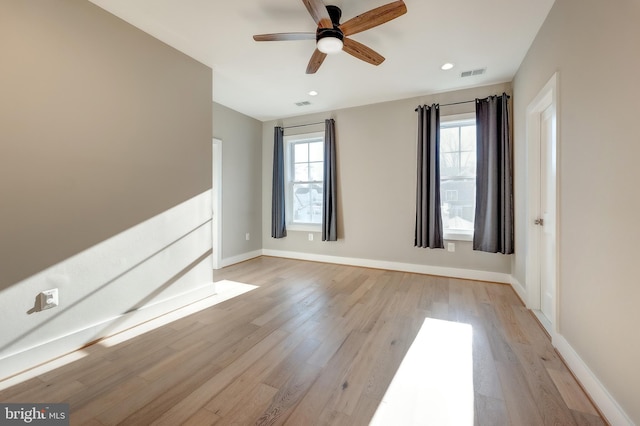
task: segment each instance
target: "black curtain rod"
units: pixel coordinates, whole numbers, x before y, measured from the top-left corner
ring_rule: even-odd
[[[286,129],[302,127],[317,125],[321,124],[325,124],[324,120],[323,122],[310,123],[306,124],[297,125],[282,127],[284,131],[285,128]]]
[[[476,102],[475,98],[474,100],[463,101],[438,105],[442,107],[445,106],[449,106],[463,104],[469,103]]]
[[[440,107],[456,105],[468,103],[476,102],[476,99],[472,100],[471,100],[456,102],[445,104],[439,104],[438,106]],[[507,99],[510,99],[510,97],[511,96],[507,95]],[[415,111],[418,111],[418,108],[416,108]],[[482,99],[486,99],[488,98],[484,98]]]

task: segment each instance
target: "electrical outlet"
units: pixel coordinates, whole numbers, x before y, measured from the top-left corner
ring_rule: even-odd
[[[246,233],[245,236],[246,241],[249,241],[250,239],[250,233]]]
[[[313,233],[309,233],[308,235],[308,239],[309,241],[313,241]]]
[[[52,308],[58,306],[59,302],[58,289],[45,290],[38,295],[39,301],[39,306],[41,311]]]
[[[450,252],[455,252],[455,243],[451,242],[450,242],[448,243],[447,244],[447,250]]]

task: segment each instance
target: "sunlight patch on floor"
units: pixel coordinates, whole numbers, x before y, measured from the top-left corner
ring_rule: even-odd
[[[404,425],[472,426],[474,421],[473,365],[472,352],[472,327],[467,324],[426,318],[421,328],[395,375],[369,426]]]
[[[215,283],[216,287],[216,294],[191,304],[112,336],[99,341],[98,344],[107,347],[111,347],[189,315],[223,302],[257,288],[258,286],[241,283],[228,280],[223,280]],[[6,389],[41,375],[77,361],[91,354],[91,346],[86,349],[80,349],[9,378],[0,382],[0,390]]]
[[[215,282],[216,288],[216,294],[173,311],[154,319],[100,341],[99,344],[106,347],[111,347],[172,322],[240,295],[257,288],[257,286],[226,280]]]

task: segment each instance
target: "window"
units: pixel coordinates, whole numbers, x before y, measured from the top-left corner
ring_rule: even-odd
[[[444,235],[444,239],[471,240],[473,236],[475,208],[476,174],[476,132],[475,117],[472,115],[443,117],[440,128],[440,173],[441,207]]]
[[[291,136],[285,136],[286,158],[288,174],[287,185],[287,228],[293,230],[319,230],[322,222],[323,195],[324,137],[323,133],[308,134]]]

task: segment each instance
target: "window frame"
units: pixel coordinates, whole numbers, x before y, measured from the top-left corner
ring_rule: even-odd
[[[440,117],[440,127],[439,132],[442,128],[453,127],[458,127],[454,124],[463,124],[468,122],[472,122],[477,125],[476,122],[476,116],[474,112],[458,114],[443,116]],[[474,230],[466,230],[458,229],[452,230],[444,229],[443,225],[443,239],[451,241],[473,241]],[[441,203],[440,210],[441,216],[444,220],[442,213],[442,202],[444,199],[444,192],[442,189],[442,172],[440,177]],[[473,177],[474,181],[477,177],[477,174]],[[477,144],[476,146],[476,153],[477,151]],[[442,171],[442,164],[440,170]],[[474,205],[474,211],[475,209],[475,203]]]
[[[293,188],[295,183],[301,181],[294,181],[295,173],[293,153],[293,146],[297,143],[303,143],[322,142],[324,149],[325,137],[324,132],[311,132],[307,133],[287,135],[283,137],[285,156],[285,188],[285,202],[286,210],[285,215],[287,231],[321,232],[322,228],[322,223],[302,223],[293,221]],[[324,180],[319,181],[304,181],[310,184],[317,183],[324,185]],[[322,161],[324,168],[324,154]]]

